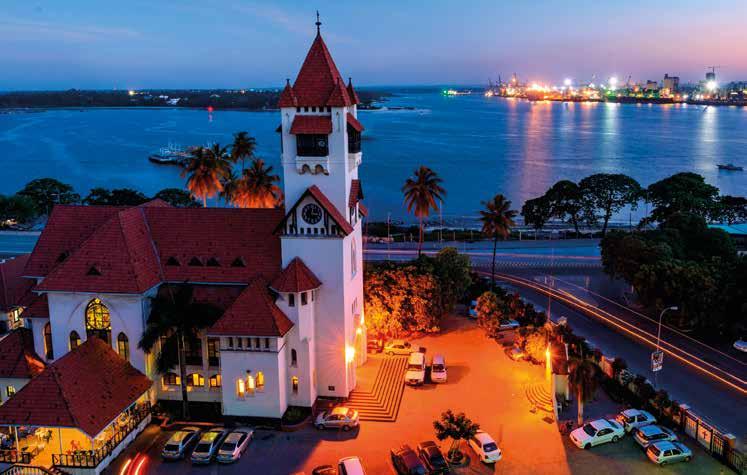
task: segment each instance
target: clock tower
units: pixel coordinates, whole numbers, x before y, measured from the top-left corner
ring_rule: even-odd
[[[298,319],[296,328],[310,328],[302,335],[290,334],[289,344],[301,346],[299,355],[308,357],[310,397],[347,397],[356,384],[355,367],[366,360],[366,336],[363,309],[362,219],[367,211],[360,201],[363,195],[358,173],[362,160],[361,145],[362,124],[357,120],[358,97],[350,80],[346,83],[342,78],[320,33],[318,16],[316,36],[294,83],[287,80],[279,101],[281,123],[277,130],[281,136],[281,155],[286,216],[278,228],[281,239],[283,266],[287,266],[298,257],[321,282],[321,286],[306,299],[313,311],[289,310],[289,317]]]

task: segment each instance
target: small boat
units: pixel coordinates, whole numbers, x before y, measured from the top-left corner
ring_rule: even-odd
[[[727,163],[729,164],[718,164],[718,169],[722,170],[735,171],[743,171],[743,167],[742,166],[738,166],[731,163]]]
[[[189,154],[188,150],[183,149],[176,145],[171,143],[166,147],[160,148],[158,153],[151,154],[148,158],[152,163],[174,165],[183,165],[189,157]]]

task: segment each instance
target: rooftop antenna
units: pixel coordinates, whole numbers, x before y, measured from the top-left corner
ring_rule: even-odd
[[[320,21],[320,16],[318,10],[316,12],[316,22],[315,24],[317,28],[317,34],[320,34],[320,27],[322,23]]]

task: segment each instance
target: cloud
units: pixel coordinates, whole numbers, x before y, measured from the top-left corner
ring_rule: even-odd
[[[0,37],[7,39],[37,39],[41,37],[77,42],[85,42],[107,38],[134,38],[142,36],[139,32],[130,28],[98,26],[74,25],[64,25],[47,22],[32,21],[14,18],[0,18]]]

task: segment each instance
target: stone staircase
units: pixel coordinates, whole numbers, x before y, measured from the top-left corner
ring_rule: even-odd
[[[345,405],[358,411],[360,420],[365,421],[390,422],[396,421],[404,389],[404,377],[407,361],[406,357],[398,356],[396,357],[385,357],[382,362],[377,373],[375,381],[371,391],[352,391]]]
[[[530,403],[538,410],[550,413],[554,413],[553,407],[553,403],[549,388],[547,383],[541,382],[543,383],[532,383],[525,386],[525,394]]]

